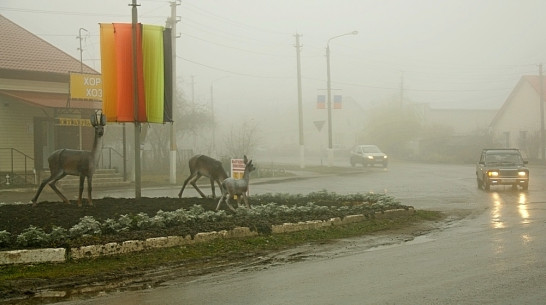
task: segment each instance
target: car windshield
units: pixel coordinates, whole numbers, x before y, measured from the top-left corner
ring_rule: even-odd
[[[522,163],[522,160],[519,154],[488,154],[486,157],[486,162],[488,163],[509,164],[518,164]]]
[[[381,153],[381,152],[378,147],[374,146],[362,146],[364,147],[360,147],[362,148],[362,152],[367,153]]]

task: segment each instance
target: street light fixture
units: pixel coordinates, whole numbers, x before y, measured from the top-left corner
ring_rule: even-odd
[[[327,97],[328,119],[328,165],[329,167],[333,166],[333,160],[334,156],[332,140],[332,118],[331,120],[332,115],[331,110],[332,112],[331,101],[331,87],[330,64],[330,50],[329,45],[330,41],[336,38],[349,35],[357,35],[359,31],[353,31],[351,32],[335,36],[327,40],[326,54],[327,62]]]

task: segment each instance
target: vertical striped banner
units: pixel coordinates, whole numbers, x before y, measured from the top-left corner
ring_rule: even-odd
[[[100,23],[100,41],[101,63],[101,70],[103,86],[102,110],[109,122],[117,122],[117,83],[115,49],[113,24]]]
[[[171,29],[166,29],[161,26],[137,24],[137,71],[134,71],[133,56],[132,23],[116,23],[110,24],[100,23],[101,65],[103,84],[103,112],[109,122],[144,122],[157,123],[172,122],[172,105],[173,101],[172,82],[172,60]],[[136,119],[134,111],[134,91],[133,76],[137,74],[138,109]]]
[[[133,63],[132,36],[132,24],[120,23],[114,23],[114,37],[116,57],[117,81],[117,122],[146,122],[146,113],[144,87],[142,67],[141,27],[138,23],[137,32],[137,71],[134,71]],[[136,119],[134,116],[134,91],[133,76],[137,72],[138,104],[138,114]]]
[[[153,123],[163,123],[164,105],[164,63],[163,59],[164,54],[163,45],[163,27],[151,25],[143,25],[142,30],[142,48],[143,60],[144,84],[146,100],[146,113],[148,122]]]

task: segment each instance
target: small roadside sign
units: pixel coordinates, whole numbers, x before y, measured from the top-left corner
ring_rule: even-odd
[[[233,177],[235,179],[242,179],[244,174],[245,167],[244,160],[242,159],[231,159],[231,177]]]

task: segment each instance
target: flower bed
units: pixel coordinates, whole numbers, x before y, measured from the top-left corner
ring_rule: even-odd
[[[371,218],[378,212],[395,209],[409,209],[390,196],[379,194],[360,194],[342,195],[325,191],[303,195],[273,194],[253,195],[250,200],[253,209],[238,208],[235,213],[224,210],[214,211],[217,201],[213,199],[191,198],[143,198],[139,200],[120,198],[106,198],[93,201],[96,206],[79,208],[75,204],[67,205],[63,203],[42,203],[35,207],[28,205],[0,205],[0,250],[4,250],[55,247],[65,248],[151,238],[165,236],[194,236],[200,232],[231,230],[237,227],[248,227],[253,231],[263,234],[269,234],[273,225],[314,220],[326,220],[336,217],[342,218],[348,215],[361,214]]]

